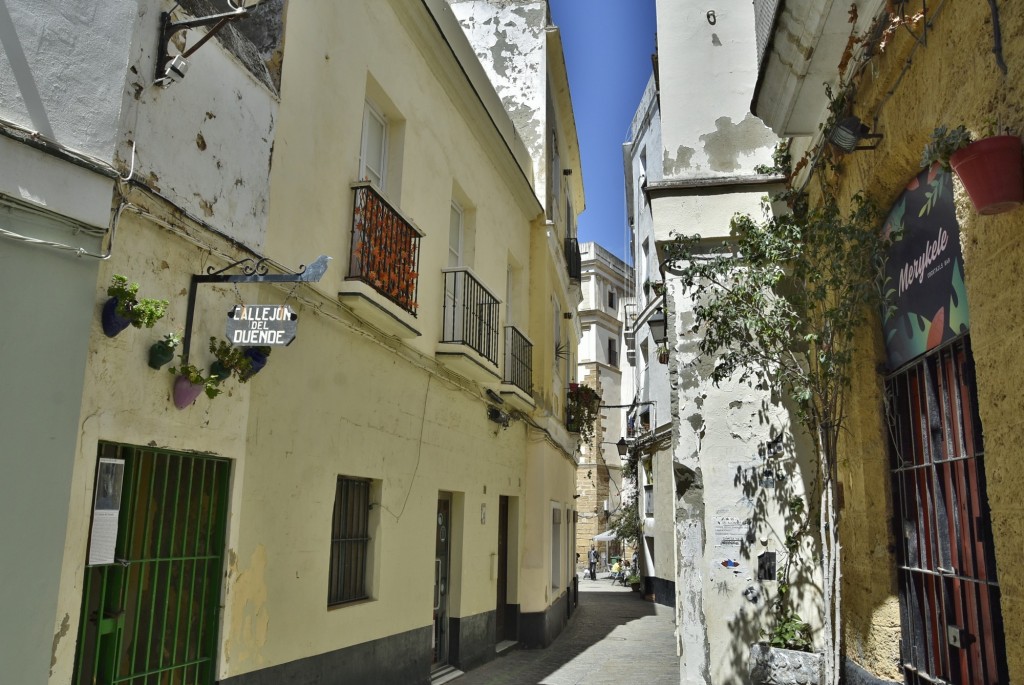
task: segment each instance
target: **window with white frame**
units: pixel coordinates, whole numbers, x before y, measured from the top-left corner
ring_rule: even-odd
[[[381,190],[385,190],[387,179],[386,169],[387,165],[388,123],[387,118],[371,102],[367,101],[364,108],[363,125],[360,156],[360,166],[359,179],[368,180]]]
[[[452,268],[464,265],[464,213],[462,208],[459,203],[453,200],[451,204],[449,234],[448,267]]]

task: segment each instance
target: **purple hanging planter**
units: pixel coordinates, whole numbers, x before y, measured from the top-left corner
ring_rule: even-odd
[[[180,375],[175,378],[173,389],[173,398],[175,406],[179,409],[183,409],[191,405],[204,390],[204,384],[194,384],[190,382],[187,376]]]
[[[104,305],[101,315],[101,322],[103,331],[106,336],[111,338],[116,336],[131,324],[131,320],[121,316],[116,312],[118,301],[117,297],[110,297]]]

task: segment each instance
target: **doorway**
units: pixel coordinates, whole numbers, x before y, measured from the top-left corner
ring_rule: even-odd
[[[508,613],[508,526],[509,503],[507,496],[499,496],[498,536],[496,580],[497,580],[496,615],[495,619],[496,627],[495,641],[499,643],[509,638],[507,629]]]
[[[103,443],[99,445],[99,458],[123,461],[124,470],[113,564],[86,567],[82,610],[73,683],[77,685],[173,683],[213,684],[214,680],[230,469],[229,460]]]
[[[964,336],[927,355],[886,381],[890,438],[902,635],[902,664],[907,684],[947,682],[963,685],[991,685],[1008,682],[1000,603],[983,462],[984,448],[969,336]]]
[[[450,571],[451,501],[451,493],[441,493],[438,498],[437,509],[435,544],[435,577],[433,599],[432,670],[436,670],[448,664],[449,656],[449,585]]]

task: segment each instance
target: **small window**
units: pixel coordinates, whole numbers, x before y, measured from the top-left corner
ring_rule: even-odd
[[[615,339],[608,339],[608,363],[610,366],[617,367],[618,366],[617,343]]]
[[[616,306],[616,294],[615,289],[609,288],[608,292],[607,305],[610,308],[614,309]]]
[[[388,128],[387,120],[381,112],[369,102],[365,103],[360,159],[360,171],[359,178],[369,180],[381,190],[385,190]]]
[[[328,606],[336,605],[367,598],[367,571],[369,547],[369,510],[370,481],[338,476],[333,513],[330,560]]]
[[[464,232],[463,211],[460,205],[453,200],[451,204],[448,261],[448,267],[452,268],[464,265],[463,249],[464,239]]]

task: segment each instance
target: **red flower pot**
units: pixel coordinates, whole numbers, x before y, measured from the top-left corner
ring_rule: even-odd
[[[978,212],[984,215],[997,214],[1011,210],[1024,203],[1024,170],[1022,166],[1022,146],[1020,137],[1006,135],[981,139],[954,153],[950,158],[950,164],[962,182]]]

